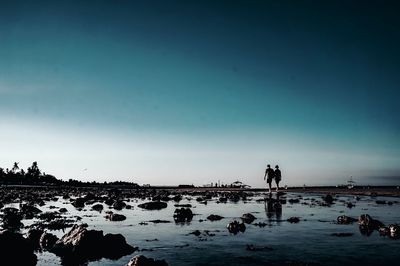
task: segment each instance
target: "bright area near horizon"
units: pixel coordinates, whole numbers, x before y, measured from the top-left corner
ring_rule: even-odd
[[[334,185],[345,182],[351,176],[361,183],[380,184],[398,184],[400,173],[400,125],[398,97],[400,47],[399,24],[394,7],[386,3],[366,3],[361,11],[357,2],[335,3],[272,3],[261,1],[229,3],[222,1],[213,2],[157,1],[151,4],[123,1],[58,1],[0,1],[0,167],[11,168],[14,161],[24,168],[37,160],[41,169],[60,178],[102,182],[120,180],[159,185],[193,184],[198,185],[219,181],[228,183],[238,180],[255,187],[264,186],[263,175],[267,163],[281,165],[284,185]]]

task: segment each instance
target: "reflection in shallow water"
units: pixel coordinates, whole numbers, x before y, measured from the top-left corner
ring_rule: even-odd
[[[273,193],[269,193],[267,197],[265,200],[264,205],[267,218],[270,223],[274,221],[274,218],[278,225],[281,221],[282,217],[282,205],[280,201],[280,194],[276,192],[276,198],[272,198]]]

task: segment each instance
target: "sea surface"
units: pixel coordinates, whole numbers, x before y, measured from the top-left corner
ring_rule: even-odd
[[[164,259],[171,265],[303,265],[315,263],[323,265],[357,264],[374,265],[399,265],[400,255],[400,240],[382,236],[376,231],[368,236],[361,234],[357,223],[345,225],[335,223],[337,217],[344,214],[356,218],[361,214],[366,213],[385,224],[400,223],[400,198],[360,196],[359,200],[352,196],[337,196],[334,204],[330,206],[322,206],[314,202],[322,202],[322,194],[311,194],[289,193],[279,197],[287,200],[280,211],[272,210],[264,200],[267,195],[263,193],[257,193],[246,201],[219,203],[217,198],[210,200],[206,204],[198,203],[194,197],[185,197],[178,204],[192,204],[192,210],[195,215],[190,223],[176,224],[173,218],[176,202],[169,201],[166,209],[155,211],[144,210],[137,207],[143,201],[137,200],[126,202],[134,207],[130,210],[112,211],[126,215],[127,219],[121,222],[112,222],[104,218],[107,205],[101,213],[91,210],[91,205],[78,212],[68,201],[61,198],[56,202],[50,202],[53,206],[67,208],[69,216],[82,216],[82,223],[87,223],[90,229],[102,230],[106,233],[119,233],[125,236],[129,244],[139,247],[139,251],[116,260],[104,259],[88,263],[88,265],[124,265],[134,256],[140,254],[157,259]],[[228,232],[226,225],[233,220],[239,220],[244,213],[252,213],[257,219],[251,224],[246,224],[246,231],[235,235]],[[61,265],[60,259],[49,252],[38,253],[38,265]],[[208,221],[207,218],[211,213],[226,217],[219,221]],[[285,220],[291,217],[300,217],[300,223],[290,223]],[[332,236],[333,233],[350,233],[354,235],[344,237]],[[376,200],[393,201],[393,205],[377,204]],[[155,224],[147,221],[159,219],[170,222]],[[49,205],[40,208],[44,211],[55,211]],[[50,231],[60,237],[66,232],[60,231]],[[198,236],[189,233],[199,229],[202,235]],[[299,203],[289,203],[288,199],[300,199]],[[34,220],[23,220],[26,226],[36,221]],[[247,250],[247,245],[253,245],[257,250]],[[346,205],[351,201],[355,206],[349,209]],[[267,223],[264,227],[256,226],[257,223]],[[272,198],[277,198],[276,193],[272,193]],[[140,225],[144,221],[148,225]]]

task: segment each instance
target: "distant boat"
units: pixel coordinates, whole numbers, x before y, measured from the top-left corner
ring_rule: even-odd
[[[354,181],[353,180],[352,176],[349,177],[351,178],[347,181],[347,185],[348,189],[353,189],[354,187],[356,182]]]
[[[230,187],[237,188],[250,188],[251,186],[244,184],[240,181],[237,181],[233,182],[230,186]]]

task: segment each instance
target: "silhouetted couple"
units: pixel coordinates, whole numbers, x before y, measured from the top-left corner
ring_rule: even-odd
[[[277,187],[276,186],[276,191],[279,191],[279,183],[281,180],[281,172],[278,165],[275,166],[275,170],[272,169],[268,163],[265,173],[264,180],[266,180],[267,183],[269,187],[269,193],[271,193],[272,185],[271,186],[273,178],[274,179]]]

